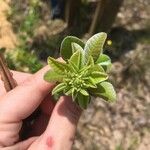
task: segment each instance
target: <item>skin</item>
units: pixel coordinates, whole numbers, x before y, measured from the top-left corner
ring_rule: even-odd
[[[14,71],[13,74],[14,79],[17,81],[18,85],[16,88],[7,93],[6,93],[2,82],[0,82],[0,142],[0,149],[5,150],[65,150],[70,150],[73,143],[74,138],[78,121],[81,114],[81,109],[74,103],[72,101],[70,97],[61,97],[59,101],[55,104],[50,94],[50,90],[51,91],[55,85],[47,82],[43,80],[43,74],[50,68],[47,66],[41,70],[34,75]],[[32,126],[32,130],[30,131],[27,139],[22,142],[19,138],[19,133],[23,123],[23,120],[32,114],[38,107],[41,109],[41,113],[36,119]]]

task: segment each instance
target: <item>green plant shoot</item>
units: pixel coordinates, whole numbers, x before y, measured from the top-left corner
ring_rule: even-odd
[[[65,62],[61,62],[51,57],[48,57],[48,64],[50,65],[51,69],[44,75],[44,79],[49,82],[53,82],[57,83],[57,84],[53,90],[52,93],[57,100],[60,96],[66,95],[67,96],[71,96],[73,101],[77,103],[81,108],[86,109],[91,100],[91,96],[98,97],[100,97],[109,102],[112,102],[116,100],[116,93],[113,86],[108,80],[108,71],[111,65],[111,60],[108,55],[103,54],[103,48],[105,41],[107,37],[107,34],[103,32],[96,34],[89,39],[85,44],[81,40],[76,37],[71,36],[67,36],[62,42],[60,50],[61,56]]]

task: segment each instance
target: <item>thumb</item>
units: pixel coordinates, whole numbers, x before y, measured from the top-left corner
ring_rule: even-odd
[[[45,132],[40,138],[40,141],[38,141],[31,146],[33,150],[34,149],[40,150],[43,149],[60,149],[62,150],[71,149],[71,147],[73,143],[77,125],[79,118],[81,114],[81,110],[77,104],[73,102],[71,98],[69,97],[64,97],[63,95],[57,103],[54,109],[50,119],[49,123]]]

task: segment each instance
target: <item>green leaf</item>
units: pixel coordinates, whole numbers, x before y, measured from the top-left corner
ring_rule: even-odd
[[[89,94],[86,90],[82,89],[80,89],[80,93],[85,96],[89,96]]]
[[[90,77],[93,79],[94,84],[97,84],[108,79],[108,75],[106,73],[100,72],[94,71],[96,72],[92,72]]]
[[[77,73],[79,69],[78,68],[72,61],[70,61],[68,67],[71,69],[69,70]]]
[[[97,60],[96,63],[97,64],[103,67],[105,71],[108,71],[111,65],[111,61],[110,57],[104,54],[101,54]]]
[[[88,72],[91,67],[90,64],[89,66],[85,66],[81,69],[79,71],[80,74],[85,74],[85,72]]]
[[[48,58],[48,63],[57,74],[63,74],[64,76],[64,71],[68,69],[68,68],[67,64],[61,62],[54,59],[55,58],[49,57]]]
[[[108,76],[106,72],[111,63],[110,59],[107,55],[103,54],[103,48],[107,35],[106,33],[102,32],[97,34],[96,34],[89,39],[86,44],[86,45],[79,39],[75,37],[71,36],[66,37],[62,42],[61,44],[61,48],[60,49],[62,58],[66,61],[65,63],[57,61],[56,59],[49,57],[48,60],[48,64],[51,66],[52,70],[50,70],[44,75],[44,79],[47,81],[52,82],[57,82],[57,81],[61,84],[58,84],[53,90],[51,94],[57,98],[58,98],[63,95],[72,96],[73,101],[77,103],[80,107],[86,109],[90,101],[91,95],[96,96],[102,97],[103,98],[107,101],[114,101],[116,98],[116,93],[111,83],[107,82]]]
[[[83,42],[83,40],[82,42],[79,38],[72,36],[67,36],[66,39],[65,37],[63,41],[62,41],[60,50],[61,56],[64,60],[68,60],[72,55],[72,44],[73,42],[78,44],[79,45],[83,48],[84,48],[85,44]]]
[[[101,97],[105,99],[107,101],[108,101],[112,102],[116,100],[116,93],[112,84],[108,82],[102,82],[97,85],[97,89],[90,89],[90,93],[95,96]]]
[[[94,61],[95,62],[96,62],[100,54],[102,53],[104,44],[107,37],[107,34],[103,32],[96,34],[93,36],[86,42],[84,50],[85,50],[85,61],[87,62],[90,55],[93,57]]]
[[[76,67],[77,65],[78,70],[79,69],[83,66],[83,53],[79,50],[77,50],[71,57],[69,60],[69,64],[71,61]]]
[[[109,56],[105,54],[101,54],[98,59],[97,58],[96,64],[105,65],[109,65],[111,62],[111,60]]]
[[[94,61],[92,56],[89,56],[88,60],[86,65],[88,66],[91,65],[89,66],[94,66]]]
[[[93,82],[85,81],[85,85],[84,85],[87,89],[90,88],[97,88],[96,84],[91,83]]]
[[[65,95],[70,96],[72,95],[73,89],[72,88],[70,89],[66,92],[65,91]]]
[[[77,97],[77,93],[75,89],[73,87],[72,92],[72,100],[75,101]]]
[[[52,70],[47,71],[44,75],[44,80],[45,80],[49,82],[58,82],[56,81],[62,82],[63,80],[63,78],[64,76],[60,74],[58,74],[54,71]]]
[[[90,101],[90,97],[89,96],[85,96],[80,93],[78,93],[77,97],[77,101],[79,105],[82,109],[86,109]]]
[[[90,69],[89,73],[92,73],[96,71],[96,72],[100,72],[105,73],[105,70],[100,66],[96,64],[97,65],[95,65]]]
[[[57,99],[58,101],[61,96],[62,95],[64,94],[61,92],[60,93],[56,93],[53,95],[52,95],[55,101],[56,100],[57,102]]]
[[[87,81],[88,81],[88,83],[96,87],[96,83],[94,79],[91,77],[89,77]]]
[[[72,50],[72,54],[79,50],[82,52],[84,52],[83,48],[78,44],[73,42],[72,44],[71,42]]]
[[[65,83],[61,83],[57,85],[52,91],[52,95],[53,95],[57,94],[61,92],[66,88],[66,84]]]

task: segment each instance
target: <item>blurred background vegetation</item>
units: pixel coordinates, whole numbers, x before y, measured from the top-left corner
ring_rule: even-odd
[[[73,149],[78,150],[146,150],[150,149],[150,145],[149,141],[150,137],[150,54],[150,0],[58,0],[58,4],[55,4],[56,0],[26,0],[22,1],[18,0],[0,0],[0,48],[6,48],[5,56],[9,67],[15,70],[29,72],[33,73],[37,71],[45,65],[48,56],[59,57],[59,52],[60,44],[63,38],[68,35],[73,35],[77,36],[85,41],[95,33],[103,31],[108,32],[108,40],[105,45],[105,51],[112,59],[113,63],[109,78],[116,87],[118,95],[118,101],[114,104],[108,104],[98,99],[91,103],[87,111],[84,112],[81,117],[76,138]]]

